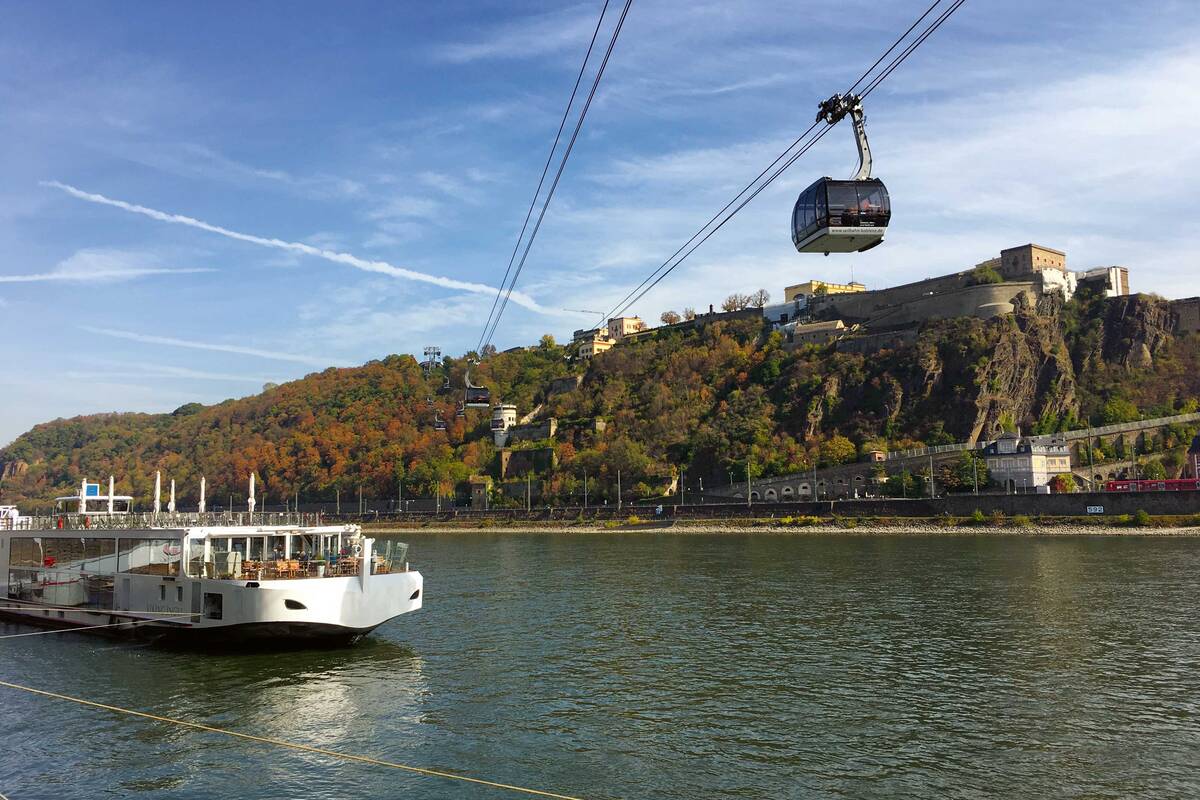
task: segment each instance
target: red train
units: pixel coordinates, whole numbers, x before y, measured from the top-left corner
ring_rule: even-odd
[[[1173,491],[1200,491],[1200,479],[1192,478],[1185,479],[1143,480],[1110,480],[1105,483],[1105,492],[1150,492]]]

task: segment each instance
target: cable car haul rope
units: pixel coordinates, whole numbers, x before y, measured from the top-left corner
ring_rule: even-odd
[[[0,680],[0,687],[52,699],[59,700],[113,713],[131,716],[206,732],[290,749],[336,759],[409,772],[420,775],[464,782],[513,792],[531,796],[564,800],[583,800],[578,797],[442,771],[397,763],[362,755],[345,753],[277,739],[238,732],[207,725],[96,702],[63,694],[42,690]]]

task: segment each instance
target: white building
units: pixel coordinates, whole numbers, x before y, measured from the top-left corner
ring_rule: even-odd
[[[639,317],[633,316],[631,317],[618,317],[609,319],[607,323],[608,338],[618,343],[627,336],[647,329],[646,323]]]
[[[616,340],[610,337],[607,327],[585,330],[576,330],[573,337],[573,343],[578,345],[578,358],[589,359],[612,348],[616,344]]]
[[[1065,440],[1060,437],[1028,438],[1007,431],[995,441],[985,446],[983,453],[991,478],[1010,492],[1048,492],[1050,480],[1056,476],[1071,471],[1070,452]]]
[[[509,429],[516,425],[517,417],[517,407],[512,404],[498,404],[494,406],[491,422],[491,429],[495,445],[502,448],[507,442]]]
[[[764,319],[773,329],[795,321],[806,314],[808,297],[804,295],[798,295],[792,300],[778,304],[764,306],[762,310]]]

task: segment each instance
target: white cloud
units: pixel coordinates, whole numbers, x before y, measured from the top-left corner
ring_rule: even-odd
[[[597,23],[595,8],[578,6],[550,13],[524,18],[498,26],[476,41],[452,43],[436,48],[434,54],[438,59],[453,63],[462,63],[490,59],[525,59],[559,52],[574,47],[584,47]]]
[[[43,181],[42,185],[58,189],[74,197],[89,202],[118,208],[162,221],[195,228],[236,240],[272,248],[306,254],[361,270],[480,294],[495,295],[498,291],[496,287],[429,274],[395,266],[384,261],[363,259],[347,253],[326,250],[305,244],[241,233],[182,215],[173,214],[87,192],[57,181]],[[555,313],[544,308],[526,294],[514,291],[511,300],[531,310],[543,313]]]
[[[367,213],[367,218],[374,221],[384,221],[396,219],[415,219],[427,221],[436,221],[442,216],[440,203],[431,199],[407,195],[399,195],[388,198]]]
[[[70,282],[75,283],[108,283],[149,276],[207,273],[216,271],[209,268],[166,268],[149,265],[155,260],[145,254],[101,249],[85,249],[77,252],[57,265],[50,272],[12,275],[0,275],[0,283]]]
[[[710,96],[770,87],[780,85],[794,79],[794,76],[783,73],[775,73],[765,76],[748,78],[738,81],[711,86],[680,90],[679,95],[684,96]]]
[[[448,174],[432,171],[423,171],[416,176],[419,181],[449,197],[467,203],[478,203],[483,195],[479,189],[469,184],[467,180],[463,180]],[[469,181],[478,182],[482,179],[478,170],[467,170],[467,177]]]
[[[245,186],[253,185],[281,187],[301,195],[317,198],[347,199],[361,196],[366,188],[358,181],[329,174],[297,175],[284,169],[259,167],[233,159],[205,145],[189,142],[130,142],[124,139],[102,145],[104,150],[119,158],[171,174]]]
[[[346,366],[340,360],[318,355],[298,354],[233,345],[144,334],[134,332],[89,326],[79,326],[83,330],[100,335],[144,343],[253,356],[268,359],[308,364],[324,367],[331,366]]]

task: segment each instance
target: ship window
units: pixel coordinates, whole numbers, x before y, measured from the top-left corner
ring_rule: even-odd
[[[291,599],[285,599],[285,608],[292,610],[306,610],[307,607],[302,603],[298,601]]]
[[[176,587],[177,602],[183,603],[183,587],[184,586],[180,585]]]
[[[174,539],[128,539],[122,538],[119,543],[118,564],[118,571],[125,573],[144,574],[164,576],[174,576],[179,574],[182,551],[181,541]]]
[[[165,584],[159,584],[160,594],[160,601],[165,601],[166,597],[166,588]]]
[[[42,540],[39,536],[34,538],[12,538],[10,557],[10,565],[14,567],[41,567],[43,562],[42,553]]]
[[[417,588],[410,596],[410,600],[415,600],[419,599],[421,590]]]
[[[36,537],[12,538],[8,576],[8,597],[63,606],[108,609],[113,608],[113,581],[115,539],[95,539]]]

